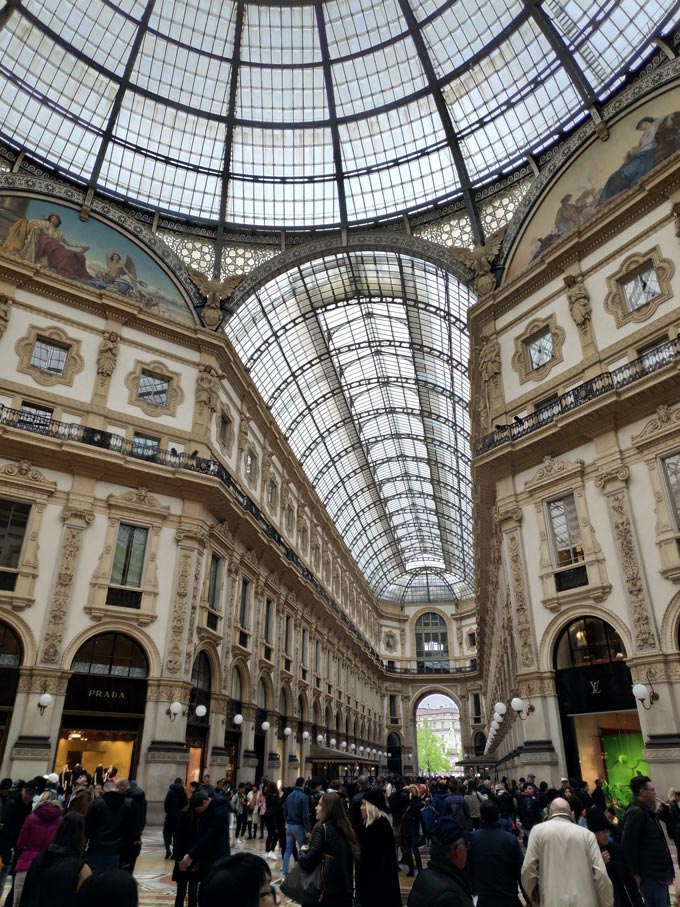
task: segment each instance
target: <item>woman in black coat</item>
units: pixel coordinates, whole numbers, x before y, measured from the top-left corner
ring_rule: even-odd
[[[22,907],[71,907],[76,893],[82,884],[92,873],[83,856],[86,841],[83,816],[74,812],[63,817],[56,831],[52,843],[40,851],[34,859],[27,873],[21,897]]]
[[[266,787],[264,792],[266,809],[264,815],[260,816],[266,828],[267,834],[265,845],[266,858],[271,859],[276,859],[275,849],[278,836],[277,817],[280,799],[276,782],[270,781]]]
[[[361,850],[356,879],[356,899],[359,907],[402,907],[402,902],[394,834],[386,811],[387,807],[384,795],[380,790],[369,790],[364,795],[361,805],[361,811],[365,826],[361,844]]]
[[[341,797],[336,792],[327,792],[322,794],[315,808],[317,822],[312,832],[310,843],[300,848],[299,863],[302,869],[311,872],[323,861],[323,894],[319,903],[325,907],[352,907],[352,889],[353,863],[359,858],[359,847],[356,837],[347,817]]]
[[[414,876],[414,868],[420,873],[423,868],[421,855],[418,846],[418,841],[420,834],[422,803],[417,786],[412,784],[408,789],[410,796],[408,806],[404,812],[401,824],[401,843],[402,853],[408,866],[408,876]]]

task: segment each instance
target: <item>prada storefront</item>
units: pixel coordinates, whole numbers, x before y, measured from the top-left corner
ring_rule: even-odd
[[[148,666],[144,652],[132,638],[120,633],[106,633],[90,638],[78,651],[72,665],[73,673],[68,684],[54,770],[60,772],[68,765],[80,764],[93,775],[97,766],[116,767],[120,777],[136,777],[146,701]]]

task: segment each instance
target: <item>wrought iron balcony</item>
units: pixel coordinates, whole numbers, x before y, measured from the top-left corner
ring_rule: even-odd
[[[479,456],[508,442],[518,440],[538,430],[551,423],[561,415],[570,412],[591,401],[612,391],[619,390],[669,365],[680,360],[680,337],[658,345],[635,360],[616,369],[597,376],[570,390],[531,414],[512,424],[496,426],[494,431],[476,440],[473,446],[474,455]]]
[[[466,665],[458,665],[448,661],[435,662],[433,661],[418,661],[415,667],[398,667],[389,663],[386,667],[386,671],[391,674],[406,675],[410,676],[439,674],[454,675],[475,673],[477,670],[477,659],[471,659],[470,663]]]

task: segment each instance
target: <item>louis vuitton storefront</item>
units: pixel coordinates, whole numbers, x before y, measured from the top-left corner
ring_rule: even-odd
[[[91,638],[78,650],[72,665],[73,673],[68,683],[54,770],[60,772],[68,765],[80,764],[92,775],[98,765],[115,766],[120,777],[135,777],[138,762],[146,699],[148,667],[145,654],[136,642],[126,635],[118,633],[105,633]]]
[[[563,630],[555,648],[555,681],[569,777],[581,778],[592,784],[598,776],[612,784],[628,785],[634,775],[647,772],[647,764],[642,760],[643,739],[635,700],[632,693],[631,673],[625,661],[626,654],[621,638],[610,624],[595,618],[584,618],[573,622]]]

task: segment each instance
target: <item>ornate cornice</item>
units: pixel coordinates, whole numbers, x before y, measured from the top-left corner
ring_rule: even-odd
[[[658,407],[655,415],[645,426],[640,433],[632,437],[632,443],[639,449],[643,449],[653,444],[657,444],[670,436],[675,436],[680,428],[680,407],[673,409],[665,404]]]
[[[525,490],[532,491],[542,489],[547,486],[554,486],[556,482],[569,482],[577,478],[582,479],[585,468],[585,462],[580,459],[569,461],[546,456],[542,464],[534,475],[524,483]]]

